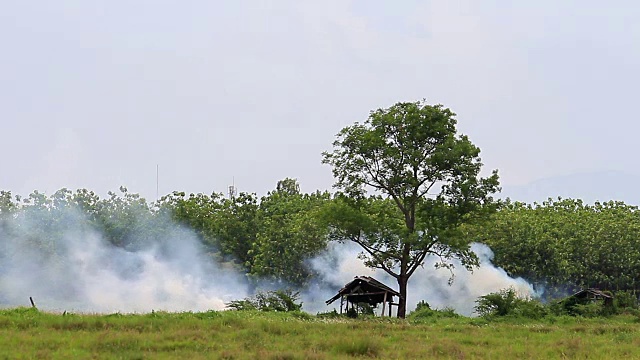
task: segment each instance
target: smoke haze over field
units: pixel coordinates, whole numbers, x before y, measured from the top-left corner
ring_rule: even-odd
[[[495,267],[491,262],[493,258],[493,253],[489,247],[483,244],[474,243],[471,248],[478,256],[480,260],[480,267],[469,273],[458,261],[453,261],[455,278],[452,284],[447,285],[451,274],[447,269],[435,269],[434,266],[437,261],[436,257],[427,257],[423,268],[418,268],[408,282],[407,308],[410,312],[420,300],[426,300],[432,308],[440,309],[449,307],[464,315],[472,315],[476,299],[481,296],[507,288],[513,288],[522,296],[535,296],[534,288],[522,278],[510,278],[503,269]],[[373,270],[364,266],[363,262],[356,257],[362,251],[355,243],[333,243],[325,254],[311,261],[312,267],[321,274],[324,284],[320,286],[312,293],[315,297],[324,296],[325,300],[335,295],[340,288],[352,280],[354,276],[363,275],[371,276],[397,290],[397,284],[396,280],[383,271],[378,269]],[[308,311],[326,311],[326,307],[315,308],[318,304],[314,303],[304,308]]]
[[[249,284],[243,275],[216,262],[209,256],[193,232],[174,224],[168,219],[163,219],[163,229],[150,239],[148,234],[139,234],[138,245],[131,249],[125,249],[112,245],[78,212],[66,208],[58,213],[24,210],[16,217],[0,222],[0,307],[27,306],[29,297],[33,297],[39,308],[52,311],[111,312],[149,312],[153,310],[188,311],[223,310],[226,302],[250,296]],[[418,301],[425,300],[434,308],[452,307],[461,314],[471,315],[476,297],[512,286],[522,294],[533,295],[533,288],[522,279],[513,279],[491,264],[492,252],[486,245],[474,244],[473,249],[481,260],[481,267],[470,274],[457,262],[453,286],[447,285],[450,275],[449,271],[432,269],[436,259],[427,258],[424,269],[418,269],[409,282],[408,309],[412,310]],[[357,245],[350,243],[333,243],[325,253],[309,261],[309,265],[319,274],[319,280],[301,293],[304,310],[313,313],[330,310],[324,303],[356,275],[372,275],[393,288],[397,287],[395,280],[380,270],[374,271],[364,266],[357,256],[360,251]],[[154,229],[158,223],[147,223],[140,228]],[[271,286],[258,284],[257,288],[267,288]]]
[[[89,312],[148,312],[152,310],[185,311],[222,310],[225,302],[247,296],[247,284],[242,276],[211,261],[193,232],[174,225],[153,241],[135,250],[126,250],[108,243],[99,232],[88,227],[83,216],[69,210],[64,217],[63,232],[51,241],[42,241],[42,220],[52,221],[49,216],[42,217],[32,214],[7,222],[0,230],[0,244],[3,250],[0,259],[0,305],[9,306],[27,305],[30,296],[34,297],[39,308],[50,310],[69,310]]]

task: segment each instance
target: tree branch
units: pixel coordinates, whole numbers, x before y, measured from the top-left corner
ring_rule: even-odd
[[[369,246],[360,240],[360,236],[357,238],[351,238],[351,240],[355,242],[363,248],[369,255],[373,257],[376,262],[380,266],[373,266],[379,268],[383,270],[396,279],[399,275],[395,273],[390,269],[384,265],[384,259],[380,258],[376,252],[385,254],[389,253],[379,250],[373,249]],[[393,256],[389,255],[390,258],[394,258]]]
[[[407,272],[410,277],[413,273],[417,268],[417,267],[421,265],[425,258],[429,253],[432,253],[432,248],[437,242],[438,241],[434,239],[423,251],[413,258],[408,267],[408,271]]]

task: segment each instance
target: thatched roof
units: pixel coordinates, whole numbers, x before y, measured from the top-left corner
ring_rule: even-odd
[[[385,301],[385,293],[387,294],[386,299],[387,302],[393,302],[393,296],[400,296],[399,293],[373,278],[368,276],[356,276],[354,280],[345,285],[334,297],[326,301],[327,305],[344,296],[346,296],[348,301],[355,303],[365,302],[374,305]]]

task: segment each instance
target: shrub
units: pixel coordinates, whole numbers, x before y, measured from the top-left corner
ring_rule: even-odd
[[[574,314],[579,316],[588,317],[596,317],[604,315],[604,305],[600,302],[591,302],[593,303],[581,304],[575,304],[572,309]]]
[[[415,311],[411,312],[409,315],[409,320],[423,320],[427,319],[448,318],[457,318],[462,315],[457,314],[454,309],[450,308],[438,309],[431,309],[428,307],[421,306],[417,306]]]
[[[519,299],[514,289],[512,288],[501,290],[495,293],[491,293],[480,297],[476,301],[475,311],[481,316],[487,316],[491,315],[500,316],[504,316],[513,312],[517,305]]]
[[[430,309],[430,307],[429,303],[424,300],[422,300],[416,304],[416,307],[415,312],[421,311],[420,310],[425,308]]]
[[[541,319],[545,317],[550,314],[549,308],[536,299],[519,299],[512,313],[515,316],[532,319]]]
[[[549,311],[545,305],[534,299],[519,297],[513,288],[509,288],[482,296],[476,300],[476,304],[475,311],[481,316],[516,316],[535,319],[539,319],[547,315]]]
[[[630,291],[617,291],[614,295],[614,306],[618,312],[624,312],[630,310],[638,310],[638,297],[634,292]]]

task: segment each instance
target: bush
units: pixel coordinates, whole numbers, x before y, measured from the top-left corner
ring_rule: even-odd
[[[299,299],[299,292],[294,292],[290,290],[276,290],[272,291],[260,292],[252,297],[249,297],[242,300],[236,300],[226,304],[228,308],[235,310],[248,310],[271,311],[285,312],[296,311],[300,311],[302,307],[302,303],[296,303]]]
[[[489,294],[479,297],[476,301],[475,311],[481,316],[488,316],[492,315],[497,316],[505,316],[513,312],[517,305],[519,299],[513,287],[508,289],[504,289],[498,292]]]
[[[430,309],[430,307],[429,303],[424,300],[422,300],[416,304],[416,309],[414,310],[415,312],[420,311],[420,310],[425,308]]]
[[[519,297],[513,288],[509,288],[482,296],[476,300],[476,304],[475,311],[481,316],[515,316],[535,319],[539,319],[547,315],[549,312],[546,306],[534,299]]]
[[[421,306],[417,306],[415,311],[411,312],[409,315],[409,320],[423,320],[427,319],[448,318],[457,318],[462,316],[457,314],[454,309],[450,308],[438,309],[430,309],[429,307]]]
[[[634,292],[630,291],[617,291],[614,295],[614,306],[617,312],[624,312],[630,310],[638,310],[638,297]]]
[[[519,299],[516,306],[513,310],[512,315],[525,318],[534,319],[541,319],[545,317],[550,314],[549,308],[538,300],[534,299]]]
[[[604,305],[600,302],[591,302],[593,303],[581,304],[575,304],[572,309],[574,314],[579,316],[586,317],[596,317],[604,315]]]

